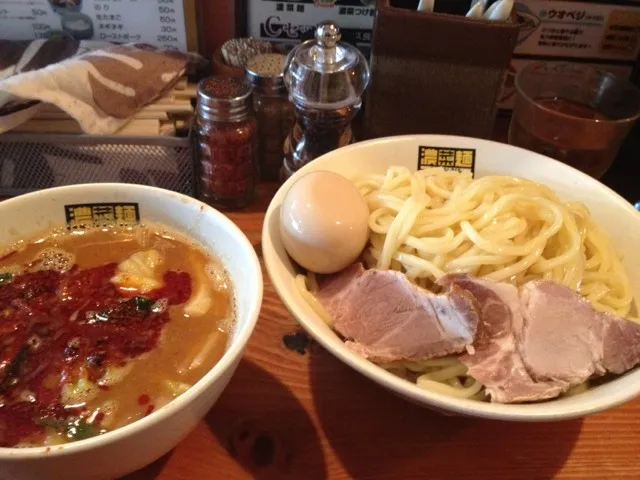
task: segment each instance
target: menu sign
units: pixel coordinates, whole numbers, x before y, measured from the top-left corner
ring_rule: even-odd
[[[35,38],[46,38],[58,32],[65,32],[80,40],[97,40],[117,43],[142,42],[166,48],[186,50],[187,46],[183,0],[32,0],[26,1],[0,0],[0,38],[10,40],[31,40]]]
[[[515,18],[520,26],[516,48],[504,81],[504,85],[498,101],[499,108],[506,110],[513,110],[515,98],[515,79],[517,72],[533,61],[543,60],[547,62],[562,61],[577,62],[590,65],[609,72],[637,83],[639,72],[636,67],[638,57],[640,53],[640,2],[633,0],[613,0],[608,3],[569,1],[527,0],[516,0],[514,7]]]
[[[515,5],[516,18],[520,26],[518,41],[515,53],[522,55],[533,55],[556,56],[605,60],[618,60],[635,61],[640,51],[640,6],[622,5],[538,0],[519,0]]]
[[[343,40],[357,46],[366,54],[370,52],[372,29],[375,16],[375,9],[371,0],[248,0],[247,7],[247,29],[250,36],[264,39],[277,44],[294,45],[301,41],[313,37],[316,25],[324,21],[333,21],[340,27]]]

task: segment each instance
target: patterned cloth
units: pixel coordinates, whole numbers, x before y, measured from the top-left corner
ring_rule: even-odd
[[[76,120],[86,134],[101,135],[115,133],[144,106],[158,98],[173,87],[185,72],[193,56],[180,52],[165,50],[142,44],[113,45],[94,42],[80,42],[67,38],[59,38],[29,42],[16,42],[0,41],[0,133],[11,129],[35,115],[39,101],[54,104]]]

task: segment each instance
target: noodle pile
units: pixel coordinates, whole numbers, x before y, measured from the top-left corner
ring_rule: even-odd
[[[627,317],[631,309],[632,295],[630,283],[607,235],[594,222],[585,206],[578,203],[564,203],[548,188],[530,181],[508,176],[490,176],[474,179],[470,174],[434,169],[412,172],[402,167],[392,167],[384,174],[355,179],[355,184],[367,201],[371,213],[369,218],[370,238],[364,257],[368,268],[401,270],[413,282],[425,288],[431,288],[435,280],[448,273],[467,273],[481,278],[520,286],[531,280],[546,279],[565,285],[589,300],[597,310]],[[484,398],[482,384],[466,375],[466,369],[454,356],[420,362],[400,362],[382,367],[416,382],[421,387],[465,398]],[[314,278],[298,279],[300,288],[314,290]]]

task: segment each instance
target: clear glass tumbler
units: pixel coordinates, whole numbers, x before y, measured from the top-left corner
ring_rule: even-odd
[[[596,178],[600,178],[611,165],[623,141],[640,114],[640,90],[630,82],[611,73],[590,66],[560,62],[537,62],[528,65],[518,72],[515,82],[517,96],[509,132],[509,143],[549,156],[572,166]]]

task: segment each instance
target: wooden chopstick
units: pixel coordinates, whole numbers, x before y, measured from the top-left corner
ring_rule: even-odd
[[[16,127],[13,131],[19,132],[42,133],[84,134],[84,132],[76,121],[72,119],[65,119],[43,120],[33,119]],[[160,121],[156,119],[147,119],[143,120],[131,120],[114,135],[133,136],[158,136],[160,133]]]
[[[183,76],[172,89],[152,103],[139,110],[134,117],[119,130],[115,135],[136,136],[162,135],[167,136],[175,135],[177,130],[188,128],[189,119],[194,111],[191,101],[197,94],[197,85],[188,82],[187,78]],[[42,104],[35,116],[25,123],[14,129],[15,132],[80,134],[84,133],[77,122],[64,111],[52,104]]]

